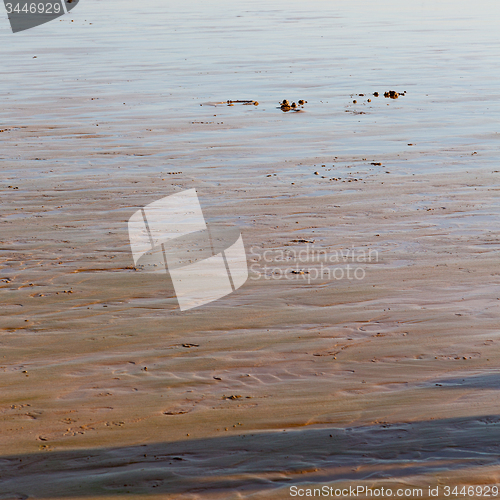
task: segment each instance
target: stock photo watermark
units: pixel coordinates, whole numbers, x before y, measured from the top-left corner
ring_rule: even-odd
[[[365,248],[352,248],[329,250],[317,247],[313,244],[307,243],[306,247],[298,249],[293,248],[281,249],[264,249],[257,247],[252,247],[249,256],[251,262],[250,269],[250,280],[302,280],[308,283],[317,280],[363,280],[366,275],[367,264],[374,264],[379,262],[379,254],[377,250]]]
[[[79,0],[44,0],[40,1],[28,0],[4,0],[4,3],[13,33],[27,30],[54,20],[66,14],[79,4]]]
[[[365,278],[368,265],[380,262],[378,250],[363,248],[328,249],[317,247],[311,242],[296,248],[265,249],[253,246],[249,253],[250,273],[242,237],[238,228],[206,223],[196,190],[190,189],[157,200],[136,211],[127,222],[132,255],[137,270],[170,276],[181,311],[186,311],[212,302],[230,294],[245,284],[246,280],[301,280],[309,284],[318,280],[361,280]],[[296,240],[300,243],[308,240]]]
[[[289,493],[290,497],[309,497],[352,498],[405,498],[412,499],[437,497],[444,498],[478,498],[482,497],[491,498],[497,498],[499,495],[499,489],[497,485],[471,485],[449,486],[445,485],[429,486],[425,488],[405,487],[370,487],[362,485],[352,485],[342,488],[325,485],[318,487],[301,487],[293,485],[289,489]]]
[[[246,255],[241,234],[238,229],[225,226],[207,225],[195,189],[190,189],[160,199],[135,212],[129,220],[128,224],[129,236],[134,263],[139,270],[170,275],[181,311],[185,311],[214,301],[231,293],[242,286],[247,281],[248,271]]]

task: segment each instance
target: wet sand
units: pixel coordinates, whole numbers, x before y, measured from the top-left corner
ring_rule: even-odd
[[[314,89],[305,84],[291,90],[279,77],[286,61],[273,61],[280,90],[266,91],[266,80],[255,80],[258,91],[241,83],[256,67],[244,56],[233,86],[241,90],[215,92],[220,74],[199,91],[191,86],[163,93],[127,91],[132,71],[118,53],[116,78],[101,73],[101,83],[69,81],[67,95],[52,94],[52,72],[62,71],[51,46],[64,31],[47,25],[45,68],[37,90],[25,83],[5,98],[0,137],[2,165],[0,276],[1,295],[0,498],[163,498],[288,498],[291,485],[418,487],[487,484],[499,483],[498,322],[500,299],[498,276],[500,174],[497,167],[495,124],[470,110],[462,92],[442,97],[448,90],[440,86],[429,99],[420,80],[413,90],[407,83],[340,83],[326,104],[327,86]],[[134,269],[127,233],[127,219],[139,208],[163,196],[195,187],[207,220],[237,226],[242,233],[252,271],[249,281],[234,293],[202,308],[180,313],[170,280]],[[330,256],[348,249],[377,251],[377,260],[361,263],[364,279],[334,279],[289,272],[289,262],[275,262],[264,272],[262,254],[309,251],[311,247]],[[80,5],[74,12],[80,57],[92,46]],[[282,99],[308,99],[303,113],[283,113],[276,107]],[[258,99],[259,106],[210,106],[203,103],[227,100]],[[383,92],[400,86],[409,93],[395,101],[383,98]],[[105,55],[83,70],[89,77],[107,66]],[[495,109],[498,100],[489,93],[475,110]],[[172,77],[193,83],[198,67]],[[11,51],[21,58],[27,39]],[[68,52],[69,73],[79,60]],[[190,20],[181,36],[188,36],[196,23]],[[367,104],[368,90],[382,93]],[[113,45],[112,30],[101,38]],[[223,21],[223,30],[242,30]],[[459,121],[460,109],[470,120]]]
[[[198,172],[195,179],[115,176],[111,179],[43,179],[17,182],[19,189],[6,192],[12,212],[2,218],[4,314],[2,320],[2,450],[3,488],[38,498],[110,497],[128,492],[162,498],[184,492],[190,497],[232,498],[241,488],[241,497],[266,490],[272,498],[285,498],[289,484],[339,481],[377,485],[394,482],[413,485],[459,482],[465,472],[472,482],[498,481],[497,412],[498,307],[497,234],[490,233],[488,221],[497,202],[498,174],[481,171],[454,177],[394,176],[383,171],[355,184],[339,184],[314,176],[312,165],[310,175],[285,174],[267,178],[268,168],[254,169],[253,180],[243,190],[237,174],[220,189],[208,175]],[[380,252],[378,262],[365,264],[365,280],[306,280],[306,274],[289,279],[251,279],[237,292],[202,308],[180,314],[168,280],[133,270],[126,231],[127,217],[157,190],[167,193],[196,185],[202,200],[220,200],[228,189],[233,194],[227,203],[206,204],[205,213],[217,221],[229,218],[240,226],[248,250],[304,249],[307,245],[293,240],[314,238],[314,247],[331,251],[365,245]],[[327,183],[330,194],[317,194],[318,187]],[[42,192],[44,208],[37,206]]]

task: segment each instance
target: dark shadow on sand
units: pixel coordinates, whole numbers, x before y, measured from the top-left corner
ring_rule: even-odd
[[[470,375],[461,377],[453,377],[447,378],[443,377],[434,381],[423,384],[425,387],[434,386],[438,387],[441,386],[448,389],[452,388],[461,389],[493,390],[500,390],[500,373],[487,373],[485,374]]]
[[[178,494],[208,491],[253,491],[277,488],[312,481],[318,484],[342,480],[380,479],[422,474],[470,467],[498,465],[500,461],[500,415],[482,416],[341,428],[302,428],[295,430],[232,434],[210,439],[188,439],[182,442],[162,443],[125,447],[87,449],[72,451],[47,451],[31,454],[0,457],[0,499],[29,498],[56,498],[119,496],[128,494]]]

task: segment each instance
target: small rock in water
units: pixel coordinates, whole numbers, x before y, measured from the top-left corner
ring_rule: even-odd
[[[289,103],[291,102],[285,98],[280,104],[280,107],[283,112],[287,112],[291,110],[295,111],[296,112],[300,111],[299,106],[303,106],[308,101],[302,100],[302,99],[298,101],[298,106],[296,102]]]
[[[399,93],[393,90],[391,90],[384,93],[384,97],[393,99],[397,99],[399,97]]]

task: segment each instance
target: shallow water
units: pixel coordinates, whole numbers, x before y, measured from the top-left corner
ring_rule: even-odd
[[[38,143],[39,152],[51,146],[68,150],[68,160],[75,169],[89,168],[88,162],[72,152],[79,146],[75,135],[91,126],[103,136],[94,149],[108,151],[123,146],[156,156],[149,168],[180,165],[187,170],[192,163],[240,167],[286,160],[296,161],[350,155],[379,159],[389,154],[402,158],[393,165],[404,173],[426,169],[451,171],[497,164],[499,95],[497,62],[500,54],[497,26],[498,6],[495,2],[419,1],[405,3],[356,1],[271,2],[191,2],[187,4],[154,0],[143,10],[140,3],[125,0],[118,10],[113,4],[88,0],[59,20],[22,33],[11,34],[5,15],[0,29],[1,92],[3,100],[1,127],[32,126],[57,126],[58,135]],[[282,113],[276,106],[283,98],[308,100],[304,113]],[[255,99],[260,106],[199,106],[208,101],[224,101],[230,99]],[[105,168],[109,164],[138,162],[136,157],[92,159],[93,168]],[[397,100],[383,98],[384,90],[408,91]],[[366,93],[355,106],[350,95]],[[382,97],[369,96],[377,90]]]

